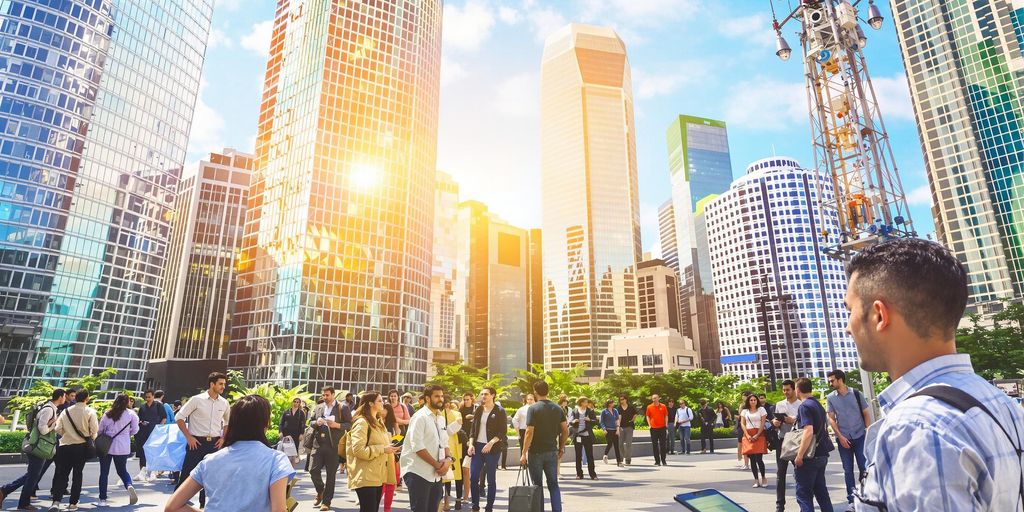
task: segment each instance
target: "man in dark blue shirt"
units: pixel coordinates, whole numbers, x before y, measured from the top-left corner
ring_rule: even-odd
[[[817,499],[821,512],[833,512],[825,475],[829,454],[834,448],[826,430],[827,418],[826,411],[813,395],[812,382],[806,378],[801,378],[796,381],[798,395],[802,401],[798,409],[797,428],[804,430],[802,440],[794,463],[796,467],[796,499],[801,512],[814,512],[813,500]],[[809,455],[810,447],[816,443],[813,455]]]

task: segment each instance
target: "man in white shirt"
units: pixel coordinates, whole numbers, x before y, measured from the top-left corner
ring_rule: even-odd
[[[788,379],[782,382],[782,388],[785,398],[777,403],[774,411],[775,415],[772,419],[772,425],[778,432],[780,440],[784,438],[785,434],[792,430],[796,422],[797,414],[801,401],[798,397],[795,390],[795,383]],[[776,450],[777,474],[777,485],[776,489],[777,499],[776,512],[784,512],[786,500],[786,480],[790,462],[779,458],[780,450]]]
[[[227,401],[222,395],[226,386],[226,374],[215,372],[208,375],[208,390],[192,397],[182,406],[175,416],[176,423],[188,442],[188,447],[176,487],[180,487],[185,480],[206,455],[214,453],[223,446],[223,436],[228,423],[230,407]],[[200,491],[200,508],[205,507],[206,498],[205,491]]]
[[[22,488],[17,510],[35,510],[31,504],[32,494],[43,472],[46,460],[28,453],[28,467],[26,473],[14,481],[0,488],[0,508],[4,499],[20,487]],[[35,427],[40,438],[46,437],[53,446],[56,442],[56,436],[54,430],[56,424],[58,408],[66,401],[66,392],[62,389],[55,389],[52,393],[50,401],[45,403],[39,411],[36,417]]]
[[[677,431],[681,439],[681,453],[688,455],[691,454],[691,440],[690,438],[692,422],[694,418],[694,411],[688,407],[688,405],[684,399],[680,399],[674,420]]]
[[[410,421],[404,442],[403,455],[400,459],[401,472],[409,493],[409,499],[412,512],[437,512],[442,498],[443,490],[442,477],[447,473],[453,462],[448,446],[447,426],[442,415],[444,404],[444,395],[442,387],[434,385],[426,388],[423,395],[427,403],[415,413]]]

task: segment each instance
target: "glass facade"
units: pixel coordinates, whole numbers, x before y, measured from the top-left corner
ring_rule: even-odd
[[[624,44],[611,28],[572,24],[554,33],[546,42],[542,62],[541,91],[541,131],[543,263],[545,295],[545,367],[567,371],[582,363],[590,376],[597,376],[610,337],[637,326],[635,265],[641,258],[634,123],[630,68]]]
[[[212,11],[212,0],[0,0],[0,185],[0,390],[6,396],[25,388],[32,379],[45,379],[55,383],[111,367],[117,370],[110,387],[140,390],[144,379],[165,265],[174,202],[198,89]]]
[[[1024,82],[1021,46],[1024,41],[1024,6],[1005,0],[893,0],[893,10],[921,138],[932,196],[937,235],[965,265],[969,273],[971,301],[978,304],[1008,298],[1021,298],[1024,293],[1024,124]]]
[[[273,29],[256,140],[256,172],[251,190],[240,264],[237,325],[232,328],[228,367],[241,369],[249,380],[292,386],[304,384],[315,390],[324,385],[353,389],[379,389],[389,386],[416,387],[426,380],[432,263],[431,256],[441,41],[441,1],[386,0],[357,2],[279,0]]]
[[[433,349],[456,350],[454,316],[455,311],[454,294],[454,274],[457,261],[458,245],[458,222],[459,186],[447,173],[437,172],[434,205],[434,221],[432,254],[433,260],[431,284],[430,315],[430,332],[429,347]]]
[[[849,317],[844,305],[846,280],[842,261],[824,256],[820,249],[818,233],[823,229],[833,231],[839,229],[839,220],[834,210],[825,209],[825,219],[819,215],[819,190],[814,171],[800,168],[795,160],[778,156],[752,163],[743,177],[735,181],[729,190],[706,203],[704,209],[715,294],[715,306],[721,346],[721,361],[724,372],[748,379],[769,375],[768,346],[772,347],[772,358],[778,380],[803,376],[824,378],[827,372],[837,368],[847,370],[857,368],[858,360],[855,344],[845,330]],[[832,185],[828,180],[820,180],[823,201],[834,201]]]
[[[681,275],[680,300],[683,335],[691,338],[701,354],[701,366],[716,374],[721,372],[720,353],[709,259],[702,216],[702,205],[710,198],[727,190],[733,181],[726,122],[680,114],[668,127],[666,136],[672,194],[671,202],[675,218],[676,260],[665,260]]]
[[[659,227],[659,236],[661,252],[661,259],[665,261],[666,265],[678,271],[679,266],[678,261],[678,252],[675,221],[676,222],[672,200],[670,199],[659,207],[658,213]]]

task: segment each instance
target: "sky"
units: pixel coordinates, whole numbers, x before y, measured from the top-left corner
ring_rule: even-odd
[[[643,250],[659,254],[656,209],[670,197],[665,131],[677,114],[689,114],[727,122],[734,178],[742,175],[750,162],[774,155],[793,157],[806,167],[813,165],[802,66],[797,51],[787,63],[776,58],[769,0],[445,0],[437,168],[452,175],[460,185],[460,200],[479,200],[508,222],[525,228],[540,227],[540,65],[545,37],[570,22],[612,26],[626,44],[633,82]],[[262,86],[276,0],[217,0],[187,158],[191,166],[210,152],[226,147],[253,152]],[[864,26],[868,39],[865,54],[917,231],[923,236],[934,231],[930,210],[931,200],[904,69],[888,2],[876,2],[887,20],[878,32]],[[781,19],[796,0],[773,0]],[[796,25],[783,27],[790,45],[797,49]]]

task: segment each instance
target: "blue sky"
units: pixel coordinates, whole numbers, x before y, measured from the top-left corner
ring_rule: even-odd
[[[511,223],[525,227],[540,226],[539,82],[540,62],[545,37],[569,21],[613,26],[625,42],[632,70],[635,105],[643,247],[657,251],[657,207],[670,197],[664,132],[675,115],[682,113],[724,120],[728,123],[734,177],[742,174],[749,162],[774,154],[794,157],[806,166],[813,164],[801,66],[798,56],[783,63],[775,57],[768,0],[446,0],[437,167],[453,175],[460,184],[462,199],[478,199]],[[200,97],[193,125],[188,162],[198,161],[204,153],[226,146],[252,152],[263,76],[276,0],[217,0]],[[934,232],[924,166],[898,44],[887,2],[878,1],[887,21],[880,31],[867,30],[869,41],[865,51],[918,233]],[[794,49],[799,41],[788,26],[786,36]],[[787,0],[775,0],[777,10],[787,10]]]

